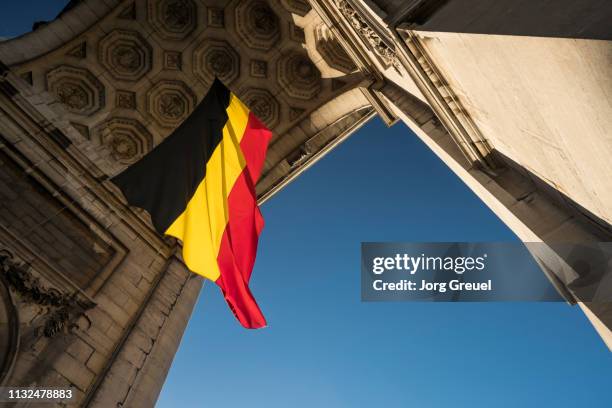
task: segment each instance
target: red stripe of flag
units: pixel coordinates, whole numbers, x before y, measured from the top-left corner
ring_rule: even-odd
[[[247,328],[257,328],[266,326],[266,321],[253,296],[248,286],[256,255],[258,238],[264,225],[263,219],[256,201],[255,185],[261,173],[264,163],[268,144],[273,134],[250,112],[249,119],[240,146],[246,162],[246,166],[236,181],[228,197],[228,204],[229,220],[222,237],[217,260],[221,274],[216,282],[220,287],[228,304],[242,325]]]

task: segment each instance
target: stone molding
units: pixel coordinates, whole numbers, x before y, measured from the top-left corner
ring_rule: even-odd
[[[391,66],[399,68],[400,64],[395,50],[385,42],[385,40],[380,36],[348,1],[344,0],[336,0],[336,4],[339,10],[346,20],[362,39],[382,61],[387,67]]]

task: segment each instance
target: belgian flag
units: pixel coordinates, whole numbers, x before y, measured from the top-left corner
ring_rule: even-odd
[[[129,204],[148,210],[157,231],[177,238],[183,242],[183,259],[190,270],[213,281],[220,287],[229,306],[244,327],[259,328],[266,325],[266,321],[249,289],[248,284],[256,256],[258,238],[264,224],[256,201],[255,186],[262,169],[271,133],[240,100],[216,79],[205,97],[187,119],[168,137],[140,160],[112,179],[124,194]]]

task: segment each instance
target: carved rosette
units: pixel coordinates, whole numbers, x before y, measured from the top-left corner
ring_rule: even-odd
[[[116,79],[128,81],[137,81],[151,70],[152,62],[152,48],[147,42],[138,32],[125,30],[114,30],[102,39],[99,44],[99,61],[109,72]]]
[[[239,56],[228,42],[220,40],[206,39],[194,50],[194,73],[200,80],[206,84],[210,84],[216,76],[228,85],[238,77],[240,73],[240,69]]]
[[[146,128],[136,120],[128,118],[115,117],[104,122],[97,126],[94,130],[98,137],[101,144],[109,149],[112,158],[122,164],[132,164],[145,154],[152,148],[153,142],[153,138]]]
[[[354,63],[332,34],[325,24],[320,24],[314,29],[315,45],[316,49],[330,67],[346,74],[352,73],[356,70],[356,66]]]
[[[148,18],[149,22],[159,36],[165,39],[172,40],[181,40],[187,37],[195,28],[197,24],[197,6],[193,0],[148,0]]]
[[[159,82],[150,89],[147,93],[147,113],[162,127],[174,128],[184,121],[193,110],[197,102],[196,96],[186,84],[181,81],[164,80]]]
[[[63,104],[68,111],[76,114],[88,116],[94,113],[101,109],[105,104],[105,89],[101,82],[86,69],[63,65],[48,72],[46,76],[48,90],[52,94]]]
[[[280,37],[280,23],[278,17],[266,2],[260,1],[242,0],[235,9],[236,25],[236,31],[239,37],[244,41],[247,46],[251,48],[265,51],[271,49],[278,41]]]
[[[280,111],[279,103],[274,96],[264,89],[252,88],[243,93],[240,98],[249,108],[255,115],[259,119],[267,125],[270,129],[277,125],[279,121]]]
[[[315,97],[321,91],[320,72],[307,56],[302,54],[290,54],[281,58],[278,63],[277,78],[278,81],[289,96],[299,99],[307,100]]]
[[[303,17],[312,9],[306,0],[280,0],[280,2],[286,10],[290,12],[298,15]]]

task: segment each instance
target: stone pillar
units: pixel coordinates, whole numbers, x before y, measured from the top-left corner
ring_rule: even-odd
[[[5,334],[0,346],[0,384],[20,387],[71,387],[74,392],[73,405],[98,407],[121,406],[153,407],[158,396],[202,285],[202,279],[188,271],[178,256],[175,241],[164,239],[154,232],[144,214],[126,206],[115,187],[98,174],[95,167],[73,144],[75,130],[67,125],[56,102],[44,95],[33,94],[30,88],[6,68],[0,75],[0,306],[0,332]]]
[[[563,196],[525,169],[493,151],[487,163],[495,163],[494,169],[486,168],[469,161],[456,142],[442,125],[427,105],[395,84],[388,82],[379,90],[387,99],[397,114],[414,132],[523,242],[547,242],[551,243],[568,242],[599,242],[612,240],[612,232],[578,209],[569,198]],[[608,346],[612,349],[612,304],[580,304]],[[581,302],[570,294],[558,280],[544,268],[543,270],[570,303]]]
[[[93,407],[123,406],[128,407],[153,407],[158,397],[201,288],[203,279],[185,269],[181,261],[173,257],[167,262],[165,271],[131,325],[126,332],[99,374],[84,404]]]

